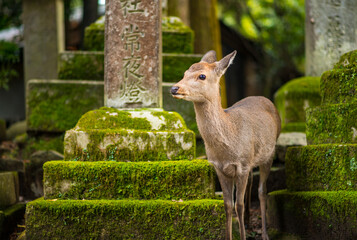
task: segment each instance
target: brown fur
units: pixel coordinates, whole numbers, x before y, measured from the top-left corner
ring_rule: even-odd
[[[193,102],[196,114],[196,118],[199,130],[204,140],[208,159],[215,167],[223,192],[226,214],[226,239],[232,239],[232,229],[233,193],[234,185],[236,189],[236,198],[235,209],[238,217],[241,239],[245,239],[244,219],[244,197],[249,175],[253,168],[259,166],[260,172],[259,195],[262,218],[262,239],[268,239],[265,216],[266,206],[266,181],[268,177],[274,154],[276,141],[280,133],[280,118],[276,109],[270,100],[263,97],[248,97],[238,102],[229,108],[224,110],[221,106],[221,99],[219,91],[219,80],[235,57],[235,51],[216,63],[215,51],[210,51],[202,58],[201,62],[194,64],[186,71],[183,79],[172,87],[176,89],[172,92],[175,98],[184,99]],[[206,76],[205,80],[198,79],[201,74]]]

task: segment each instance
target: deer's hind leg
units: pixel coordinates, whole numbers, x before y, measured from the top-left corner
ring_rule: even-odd
[[[264,165],[259,166],[260,176],[259,182],[258,193],[260,204],[261,213],[262,225],[262,239],[264,240],[268,240],[269,238],[267,233],[266,218],[266,214],[267,194],[267,189],[266,184],[270,171],[272,163],[273,157],[274,156],[272,156],[267,163],[263,164]]]

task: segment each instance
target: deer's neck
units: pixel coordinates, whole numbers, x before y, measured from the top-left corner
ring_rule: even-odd
[[[230,124],[227,118],[227,112],[226,114],[221,106],[221,101],[213,102],[206,101],[201,103],[194,103],[194,106],[198,128],[205,142],[208,143],[214,140],[216,141],[225,136],[225,133]]]

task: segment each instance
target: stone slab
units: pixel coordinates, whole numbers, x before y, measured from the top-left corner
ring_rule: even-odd
[[[174,112],[167,112],[160,109],[143,109],[121,110],[105,107],[100,109],[91,111],[85,114],[77,123],[76,127],[66,132],[64,143],[64,153],[65,159],[71,160],[90,161],[101,161],[105,160],[124,161],[161,161],[170,160],[193,159],[195,155],[195,134],[190,130],[188,130],[181,116]]]
[[[287,152],[285,165],[286,167],[286,178],[287,188],[292,191],[326,191],[349,190],[357,190],[357,144],[325,144],[321,145],[310,145],[302,147],[290,147]]]
[[[357,143],[357,128],[356,124],[357,114],[357,102],[352,102],[350,103],[332,104],[322,105],[322,106],[309,109],[306,112],[306,130],[307,140],[308,144],[349,143]]]
[[[357,35],[355,29],[357,29],[357,23],[356,18],[357,6],[354,1],[346,0],[329,0],[325,1],[317,0],[307,0],[305,4],[306,9],[305,28],[305,33],[306,71],[306,75],[315,76],[320,76],[325,71],[332,68],[342,54],[352,50],[357,49]]]
[[[14,204],[18,201],[19,193],[19,183],[18,176],[17,172],[0,172],[0,209],[3,209]]]
[[[69,235],[73,239],[168,239],[224,239],[225,214],[223,200],[212,200],[208,199],[189,201],[180,201],[148,200],[144,201],[136,200],[62,200],[54,201],[40,199],[27,204],[26,215],[26,240],[41,239],[66,239]]]
[[[27,101],[27,126],[29,131],[60,132],[65,131],[74,127],[77,122],[83,114],[90,110],[98,108],[104,105],[103,94],[104,90],[103,81],[82,81],[60,80],[30,80],[28,84]]]
[[[270,230],[274,229],[280,232],[293,234],[298,236],[302,239],[327,239],[331,240],[350,239],[354,239],[357,235],[357,191],[339,191],[317,192],[292,192],[283,190],[270,193],[268,197],[267,218]]]
[[[162,199],[166,200],[179,199],[186,200],[210,198],[215,198],[215,173],[213,167],[209,164],[207,160],[199,160],[183,161],[153,162],[121,162],[105,161],[91,162],[61,161],[55,161],[47,162],[44,166],[44,195],[45,199],[84,199],[88,200],[99,199],[111,199],[116,200],[128,198],[133,199]]]
[[[162,107],[161,84],[162,66],[161,51],[162,53],[161,36],[161,0],[145,0],[132,2],[112,0],[106,0],[105,35],[105,94],[104,99],[106,107],[125,108],[156,107]]]

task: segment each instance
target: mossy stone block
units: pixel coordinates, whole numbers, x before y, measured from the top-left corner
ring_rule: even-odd
[[[357,68],[357,50],[353,50],[355,51],[351,51],[344,54],[340,57],[339,61],[335,64],[334,69],[344,69]]]
[[[340,143],[357,143],[357,127],[356,123],[357,115],[357,102],[351,102],[353,103],[334,104],[324,105],[306,110],[306,123],[307,129],[306,131],[308,144]]]
[[[0,209],[3,209],[14,204],[18,201],[19,190],[19,186],[18,173],[16,172],[0,172]]]
[[[162,43],[163,53],[193,53],[194,34],[192,30],[182,22],[179,18],[175,17],[163,17],[162,22]],[[84,46],[84,50],[95,51],[104,51],[105,34],[104,33],[105,27],[104,23],[106,17],[102,16],[94,23],[89,26],[85,29]]]
[[[200,61],[202,56],[203,55],[195,54],[163,54],[163,82],[172,82],[176,83],[182,79],[185,72],[191,65]]]
[[[78,122],[76,127],[66,132],[65,138],[64,149],[65,160],[96,161],[110,160],[119,161],[157,161],[170,160],[193,159],[195,155],[195,134],[190,130],[188,130],[181,116],[174,112],[167,112],[160,109],[144,109],[120,110],[105,107],[85,113]]]
[[[163,53],[193,53],[194,39],[194,34],[192,30],[187,26],[177,17],[163,17],[162,22],[162,35]]]
[[[321,86],[322,104],[330,104],[345,103],[350,102],[356,100],[357,96],[357,66],[356,68],[344,69],[334,69],[324,72],[321,78]]]
[[[0,212],[0,239],[11,239],[12,234],[15,232],[18,227],[18,225],[24,217],[26,207],[26,203],[17,203],[13,205]]]
[[[62,132],[74,127],[77,122],[83,114],[93,109],[103,106],[104,102],[104,85],[102,81],[81,81],[59,80],[31,80],[28,82],[27,107],[27,126],[29,131],[58,132]]]
[[[62,200],[54,201],[40,199],[27,204],[26,215],[26,240],[43,239],[67,239],[69,235],[73,239],[182,239],[224,239],[225,223],[225,216],[223,200],[208,200],[210,199],[188,201],[148,200],[143,201],[139,200]]]
[[[105,26],[105,16],[101,16],[98,20],[87,27],[85,29],[84,40],[84,49],[90,51],[104,51],[105,33],[104,34]]]
[[[164,200],[181,199],[185,200],[194,199],[215,198],[215,191],[214,170],[207,160],[193,160],[191,161],[140,162],[113,162],[115,161],[97,162],[53,161],[45,163],[44,168],[44,193],[45,199],[117,199],[123,199],[127,198],[136,199],[166,199]]]
[[[292,147],[287,150],[285,166],[286,164],[287,188],[292,191],[311,191],[322,190],[326,191],[345,190],[357,190],[357,144],[348,144],[344,145],[338,144],[323,144],[321,145],[310,145],[302,147]]]
[[[316,192],[293,192],[282,190],[269,193],[268,202],[267,213],[270,230],[275,229],[281,232],[293,234],[298,236],[302,239],[327,239],[331,240],[350,239],[354,239],[357,235],[357,191],[338,191]]]
[[[282,123],[282,131],[286,132],[290,129],[287,125],[293,123],[298,123],[299,128],[294,128],[293,130],[305,131],[303,128],[305,120],[305,108],[316,106],[320,104],[321,100],[319,89],[320,79],[319,77],[302,77],[290,81],[281,87],[276,93],[274,97],[274,101],[277,108],[281,117]]]
[[[91,51],[93,52],[83,51],[66,51],[59,54],[59,63],[58,78],[62,80],[104,80],[104,52],[99,52]]]

